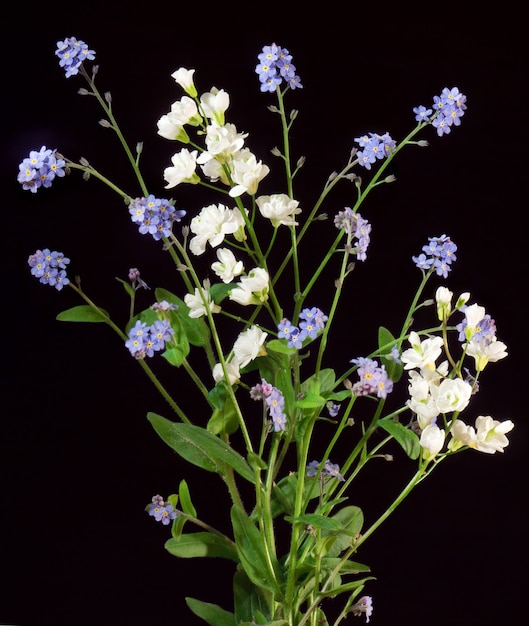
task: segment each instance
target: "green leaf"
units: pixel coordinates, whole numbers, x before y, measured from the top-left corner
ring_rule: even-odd
[[[124,280],[118,277],[115,277],[117,281],[119,281],[123,286],[127,294],[132,298],[135,296],[135,291],[130,283],[130,282]]]
[[[324,405],[327,400],[318,394],[309,391],[309,392],[304,393],[303,397],[295,401],[295,406],[299,408],[316,408]]]
[[[278,579],[279,565],[274,555],[267,556],[264,544],[265,538],[246,514],[239,506],[233,505],[231,509],[231,518],[237,550],[242,567],[252,582],[260,587],[276,593],[280,593]]]
[[[203,428],[198,426],[184,423],[175,423],[157,414],[149,412],[147,416],[152,425],[162,440],[187,461],[208,471],[218,473],[225,477],[227,464],[241,476],[253,484],[255,478],[252,470],[244,458],[225,442]]]
[[[398,363],[393,359],[386,356],[390,351],[392,347],[387,347],[392,344],[396,346],[396,340],[388,329],[381,326],[378,332],[378,346],[382,353],[380,359],[385,368],[389,378],[394,382],[397,382],[401,378],[403,371],[403,367],[402,363]]]
[[[275,339],[266,343],[266,348],[267,352],[273,352],[289,356],[293,356],[297,353],[297,349],[288,347],[287,341]]]
[[[226,382],[223,380],[218,382],[214,388],[208,393],[208,400],[214,408],[212,415],[207,425],[207,430],[215,435],[226,434],[231,434],[237,431],[239,427],[239,421],[237,411],[232,399],[228,393]]]
[[[234,611],[237,624],[257,624],[257,615],[261,616],[265,611],[267,613],[268,602],[265,596],[270,593],[255,585],[244,571],[240,569],[235,572],[233,579],[233,587]],[[269,620],[265,617],[262,623],[267,624]]]
[[[352,545],[352,538],[358,535],[362,528],[364,520],[362,511],[358,506],[351,505],[342,508],[336,514],[332,516],[332,519],[345,528],[348,532],[339,533],[335,541],[326,554],[331,557],[337,556]],[[330,531],[323,529],[321,533],[323,537],[331,535]]]
[[[205,602],[188,597],[184,598],[188,606],[193,613],[205,621],[211,626],[237,626],[234,614],[214,604]]]
[[[79,322],[106,322],[107,320],[97,311],[92,307],[88,305],[79,305],[59,313],[56,318],[58,321]],[[108,318],[108,313],[102,309],[101,310]]]
[[[188,486],[186,480],[181,480],[179,487],[179,496],[180,502],[182,509],[185,514],[195,518],[197,517],[197,513],[192,503]]]
[[[189,317],[189,307],[177,296],[167,290],[160,288],[156,288],[155,293],[157,301],[165,300],[170,303],[177,305],[178,309],[174,312],[177,316],[181,324],[189,343],[196,346],[204,346],[209,340],[210,336],[210,332],[203,318],[193,318]]]
[[[401,446],[407,455],[412,459],[418,458],[421,450],[419,438],[414,432],[397,421],[392,419],[390,420],[379,420],[378,425],[391,435]]]
[[[364,585],[366,581],[375,579],[375,577],[371,576],[362,579],[339,585],[335,587],[324,592],[319,592],[320,597],[335,597],[343,593],[349,593],[359,587]]]
[[[317,528],[324,529],[330,533],[338,534],[342,533],[354,537],[357,533],[345,527],[334,517],[329,517],[317,514],[307,514],[297,517],[286,516],[284,520],[291,522],[300,522]]]
[[[179,347],[174,347],[175,346],[165,350],[162,355],[170,364],[177,367],[181,366],[186,356],[183,350]]]
[[[229,559],[238,563],[238,554],[235,545],[218,535],[208,532],[184,533],[180,537],[168,539],[165,544],[165,547],[169,553],[180,558],[215,557],[220,557]]]
[[[220,304],[229,294],[233,289],[235,285],[228,283],[229,284],[221,283],[215,283],[210,286],[210,293],[211,297],[216,304]]]

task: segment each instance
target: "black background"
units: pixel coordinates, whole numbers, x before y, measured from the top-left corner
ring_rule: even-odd
[[[80,274],[85,291],[123,323],[128,302],[115,279],[136,265],[150,286],[179,287],[161,246],[138,234],[119,198],[94,179],[85,184],[76,173],[35,194],[22,191],[15,178],[20,160],[44,144],[76,160],[84,156],[119,185],[135,193],[134,181],[115,137],[96,123],[102,114],[95,100],[77,95],[82,77],[65,78],[54,54],[57,41],[74,35],[96,49],[100,90],[112,92],[114,112],[130,145],[144,141],[143,171],[151,192],[165,196],[162,172],[178,147],[156,135],[156,122],[182,94],[169,75],[180,66],[194,68],[199,92],[222,87],[232,96],[227,119],[249,134],[247,145],[274,170],[279,166],[268,151],[281,140],[276,118],[266,109],[275,96],[260,93],[254,69],[261,47],[273,41],[290,49],[305,88],[288,94],[287,106],[301,111],[292,131],[294,157],[305,155],[308,161],[295,183],[301,206],[310,205],[330,172],[346,162],[354,137],[370,131],[385,132],[400,140],[414,125],[412,106],[426,104],[445,87],[457,86],[469,99],[462,126],[441,139],[428,128],[429,149],[406,149],[394,163],[397,182],[375,191],[361,212],[374,225],[368,259],[351,277],[333,349],[336,370],[373,348],[379,323],[397,330],[420,276],[409,260],[430,236],[448,233],[459,246],[458,260],[446,284],[456,295],[465,290],[495,318],[499,337],[509,348],[509,358],[485,369],[480,392],[467,410],[469,422],[479,413],[516,422],[504,455],[469,453],[451,458],[417,489],[363,548],[359,560],[369,563],[376,578],[365,590],[374,597],[373,625],[518,624],[526,620],[527,502],[526,346],[526,286],[527,46],[519,16],[503,4],[500,13],[470,12],[454,5],[414,6],[410,11],[360,7],[313,9],[269,4],[229,11],[219,5],[185,7],[152,2],[145,8],[125,10],[109,4],[104,11],[66,5],[10,7],[2,23],[2,173],[4,259],[2,325],[5,340],[1,434],[1,552],[0,621],[24,626],[200,624],[184,605],[186,595],[231,607],[231,565],[219,561],[178,561],[162,548],[170,532],[147,516],[143,509],[154,493],[169,494],[186,478],[200,516],[226,530],[228,501],[220,480],[183,462],[158,439],[144,416],[152,410],[171,418],[170,412],[110,328],[58,323],[56,313],[80,302],[73,292],[41,286],[28,274],[27,256],[42,246],[60,250],[72,259],[70,273]],[[351,498],[372,520],[412,471],[404,456],[397,454],[394,463],[374,465]],[[198,187],[174,189],[177,205],[192,214],[217,198]],[[160,366],[161,378],[178,388],[186,408],[196,401],[185,373]],[[340,185],[325,208],[332,213],[354,202],[354,187]],[[308,258],[322,246],[325,224],[307,248]],[[281,177],[270,175],[259,192],[274,193]]]

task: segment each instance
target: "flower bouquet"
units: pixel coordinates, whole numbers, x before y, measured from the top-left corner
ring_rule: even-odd
[[[137,189],[123,189],[84,158],[76,161],[45,145],[29,154],[20,164],[18,180],[25,191],[42,193],[59,179],[78,170],[85,180],[97,178],[120,198],[128,226],[159,243],[175,271],[170,284],[151,290],[137,267],[118,280],[128,321],[123,328],[83,290],[80,277],[69,275],[70,259],[63,252],[42,247],[28,256],[29,271],[45,286],[74,289],[81,303],[58,314],[59,321],[107,324],[168,404],[169,416],[151,412],[146,417],[161,440],[204,476],[225,483],[229,534],[218,529],[196,509],[187,480],[182,478],[172,494],[152,496],[145,513],[169,529],[165,550],[179,558],[221,558],[233,563],[233,600],[222,607],[203,598],[185,598],[190,611],[212,626],[338,626],[350,615],[370,620],[374,610],[372,572],[361,558],[362,546],[420,482],[447,458],[463,452],[503,453],[513,422],[471,413],[483,368],[508,356],[505,344],[497,339],[494,318],[466,292],[456,297],[445,283],[432,288],[432,279],[447,281],[458,250],[449,235],[421,236],[410,262],[417,267],[417,285],[398,329],[380,326],[376,343],[368,354],[350,354],[344,371],[337,371],[331,357],[341,341],[332,334],[346,286],[353,281],[356,268],[368,262],[372,225],[362,213],[364,200],[380,186],[395,183],[391,164],[403,148],[426,149],[429,135],[443,139],[459,127],[467,108],[466,97],[455,87],[442,89],[429,104],[413,107],[414,122],[408,135],[398,142],[388,132],[359,135],[341,166],[329,173],[318,197],[300,201],[294,185],[302,177],[305,158],[292,155],[290,133],[299,111],[287,107],[288,92],[304,88],[288,50],[275,44],[265,45],[255,60],[256,85],[278,122],[282,143],[270,151],[284,174],[284,187],[265,189],[271,168],[245,144],[248,136],[226,119],[231,97],[222,89],[197,90],[194,69],[178,68],[172,75],[181,96],[157,122],[159,140],[180,146],[159,176],[167,193],[154,193],[142,175],[143,144],[131,148],[116,122],[110,92],[102,94],[96,86],[95,52],[84,42],[72,37],[59,42],[55,52],[67,78],[81,76],[87,83],[78,93],[96,99],[105,114],[100,124],[115,134],[137,181]],[[364,519],[361,502],[352,499],[352,485],[363,478],[365,467],[380,459],[390,468],[396,451],[409,468],[409,479],[376,519]],[[219,201],[185,209],[171,196],[181,184],[204,188]],[[325,213],[328,197],[339,183],[350,186],[350,205]],[[191,411],[181,402],[183,375],[195,389]],[[161,382],[161,368],[178,370],[178,383],[173,387]],[[151,299],[146,309],[137,305],[140,290]],[[419,309],[428,319],[425,327],[416,326]],[[397,386],[404,391],[404,402],[394,402]],[[319,245],[306,243],[316,231]]]

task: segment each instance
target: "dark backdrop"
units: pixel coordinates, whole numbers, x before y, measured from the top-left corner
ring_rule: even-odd
[[[2,166],[4,263],[2,325],[7,344],[4,354],[0,513],[2,581],[0,588],[0,621],[24,626],[198,624],[185,605],[186,595],[231,606],[231,566],[213,561],[178,561],[162,548],[169,529],[155,524],[143,510],[154,493],[171,494],[186,477],[200,515],[226,529],[227,501],[221,481],[184,463],[157,438],[145,417],[147,411],[171,414],[108,327],[57,323],[57,312],[79,303],[73,292],[45,288],[31,277],[25,260],[39,246],[62,250],[72,258],[71,271],[80,274],[86,292],[123,321],[126,303],[116,279],[136,265],[152,287],[170,285],[175,278],[159,245],[138,234],[120,200],[95,180],[84,183],[76,173],[33,196],[16,183],[17,165],[30,150],[47,144],[75,159],[84,156],[126,189],[134,184],[114,136],[96,123],[102,115],[94,99],[76,96],[81,77],[65,78],[54,54],[56,41],[75,35],[97,51],[99,89],[112,92],[114,111],[129,142],[144,141],[143,171],[153,193],[164,195],[162,173],[176,147],[156,135],[156,122],[182,94],[169,75],[180,66],[195,68],[199,92],[217,86],[231,93],[228,119],[250,134],[247,145],[274,169],[278,167],[269,151],[280,139],[275,117],[266,110],[275,97],[259,92],[254,67],[262,46],[273,41],[290,49],[305,88],[288,94],[287,105],[301,111],[292,131],[294,153],[308,157],[296,185],[307,205],[332,171],[346,161],[354,137],[369,131],[386,132],[399,140],[413,127],[412,107],[455,84],[469,99],[462,126],[440,140],[430,128],[428,150],[406,149],[394,163],[397,182],[374,193],[362,212],[374,226],[368,260],[351,280],[335,352],[337,370],[373,347],[379,322],[397,329],[419,276],[409,259],[431,235],[449,234],[459,246],[458,261],[446,284],[457,294],[466,290],[495,317],[499,336],[509,347],[509,358],[484,370],[480,392],[469,411],[516,422],[504,455],[467,454],[451,459],[421,485],[363,549],[361,557],[377,578],[366,590],[374,597],[373,625],[517,624],[525,611],[527,544],[525,518],[527,479],[525,385],[526,200],[527,128],[526,39],[518,18],[503,5],[499,13],[473,12],[449,5],[403,11],[361,7],[334,9],[270,5],[228,10],[219,5],[186,7],[153,2],[127,11],[109,4],[104,11],[69,5],[10,7],[2,25]],[[390,497],[405,480],[407,461],[398,454],[393,465],[375,465],[354,498],[370,517],[379,512],[384,492]],[[181,186],[174,191],[179,206],[192,213],[214,198]],[[354,202],[354,189],[342,183],[328,203],[329,213]],[[161,371],[168,383],[180,386],[184,404],[195,402],[184,373]]]

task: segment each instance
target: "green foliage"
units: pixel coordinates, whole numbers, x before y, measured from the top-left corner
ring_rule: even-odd
[[[228,466],[248,481],[253,483],[255,478],[250,467],[243,457],[239,454],[228,444],[203,428],[193,425],[172,422],[155,413],[150,412],[147,417],[157,433],[164,442],[190,463],[210,472],[215,472],[226,478]]]
[[[95,309],[88,305],[79,305],[59,313],[56,318],[58,321],[79,322],[106,322],[108,317],[107,312],[101,309]]]

